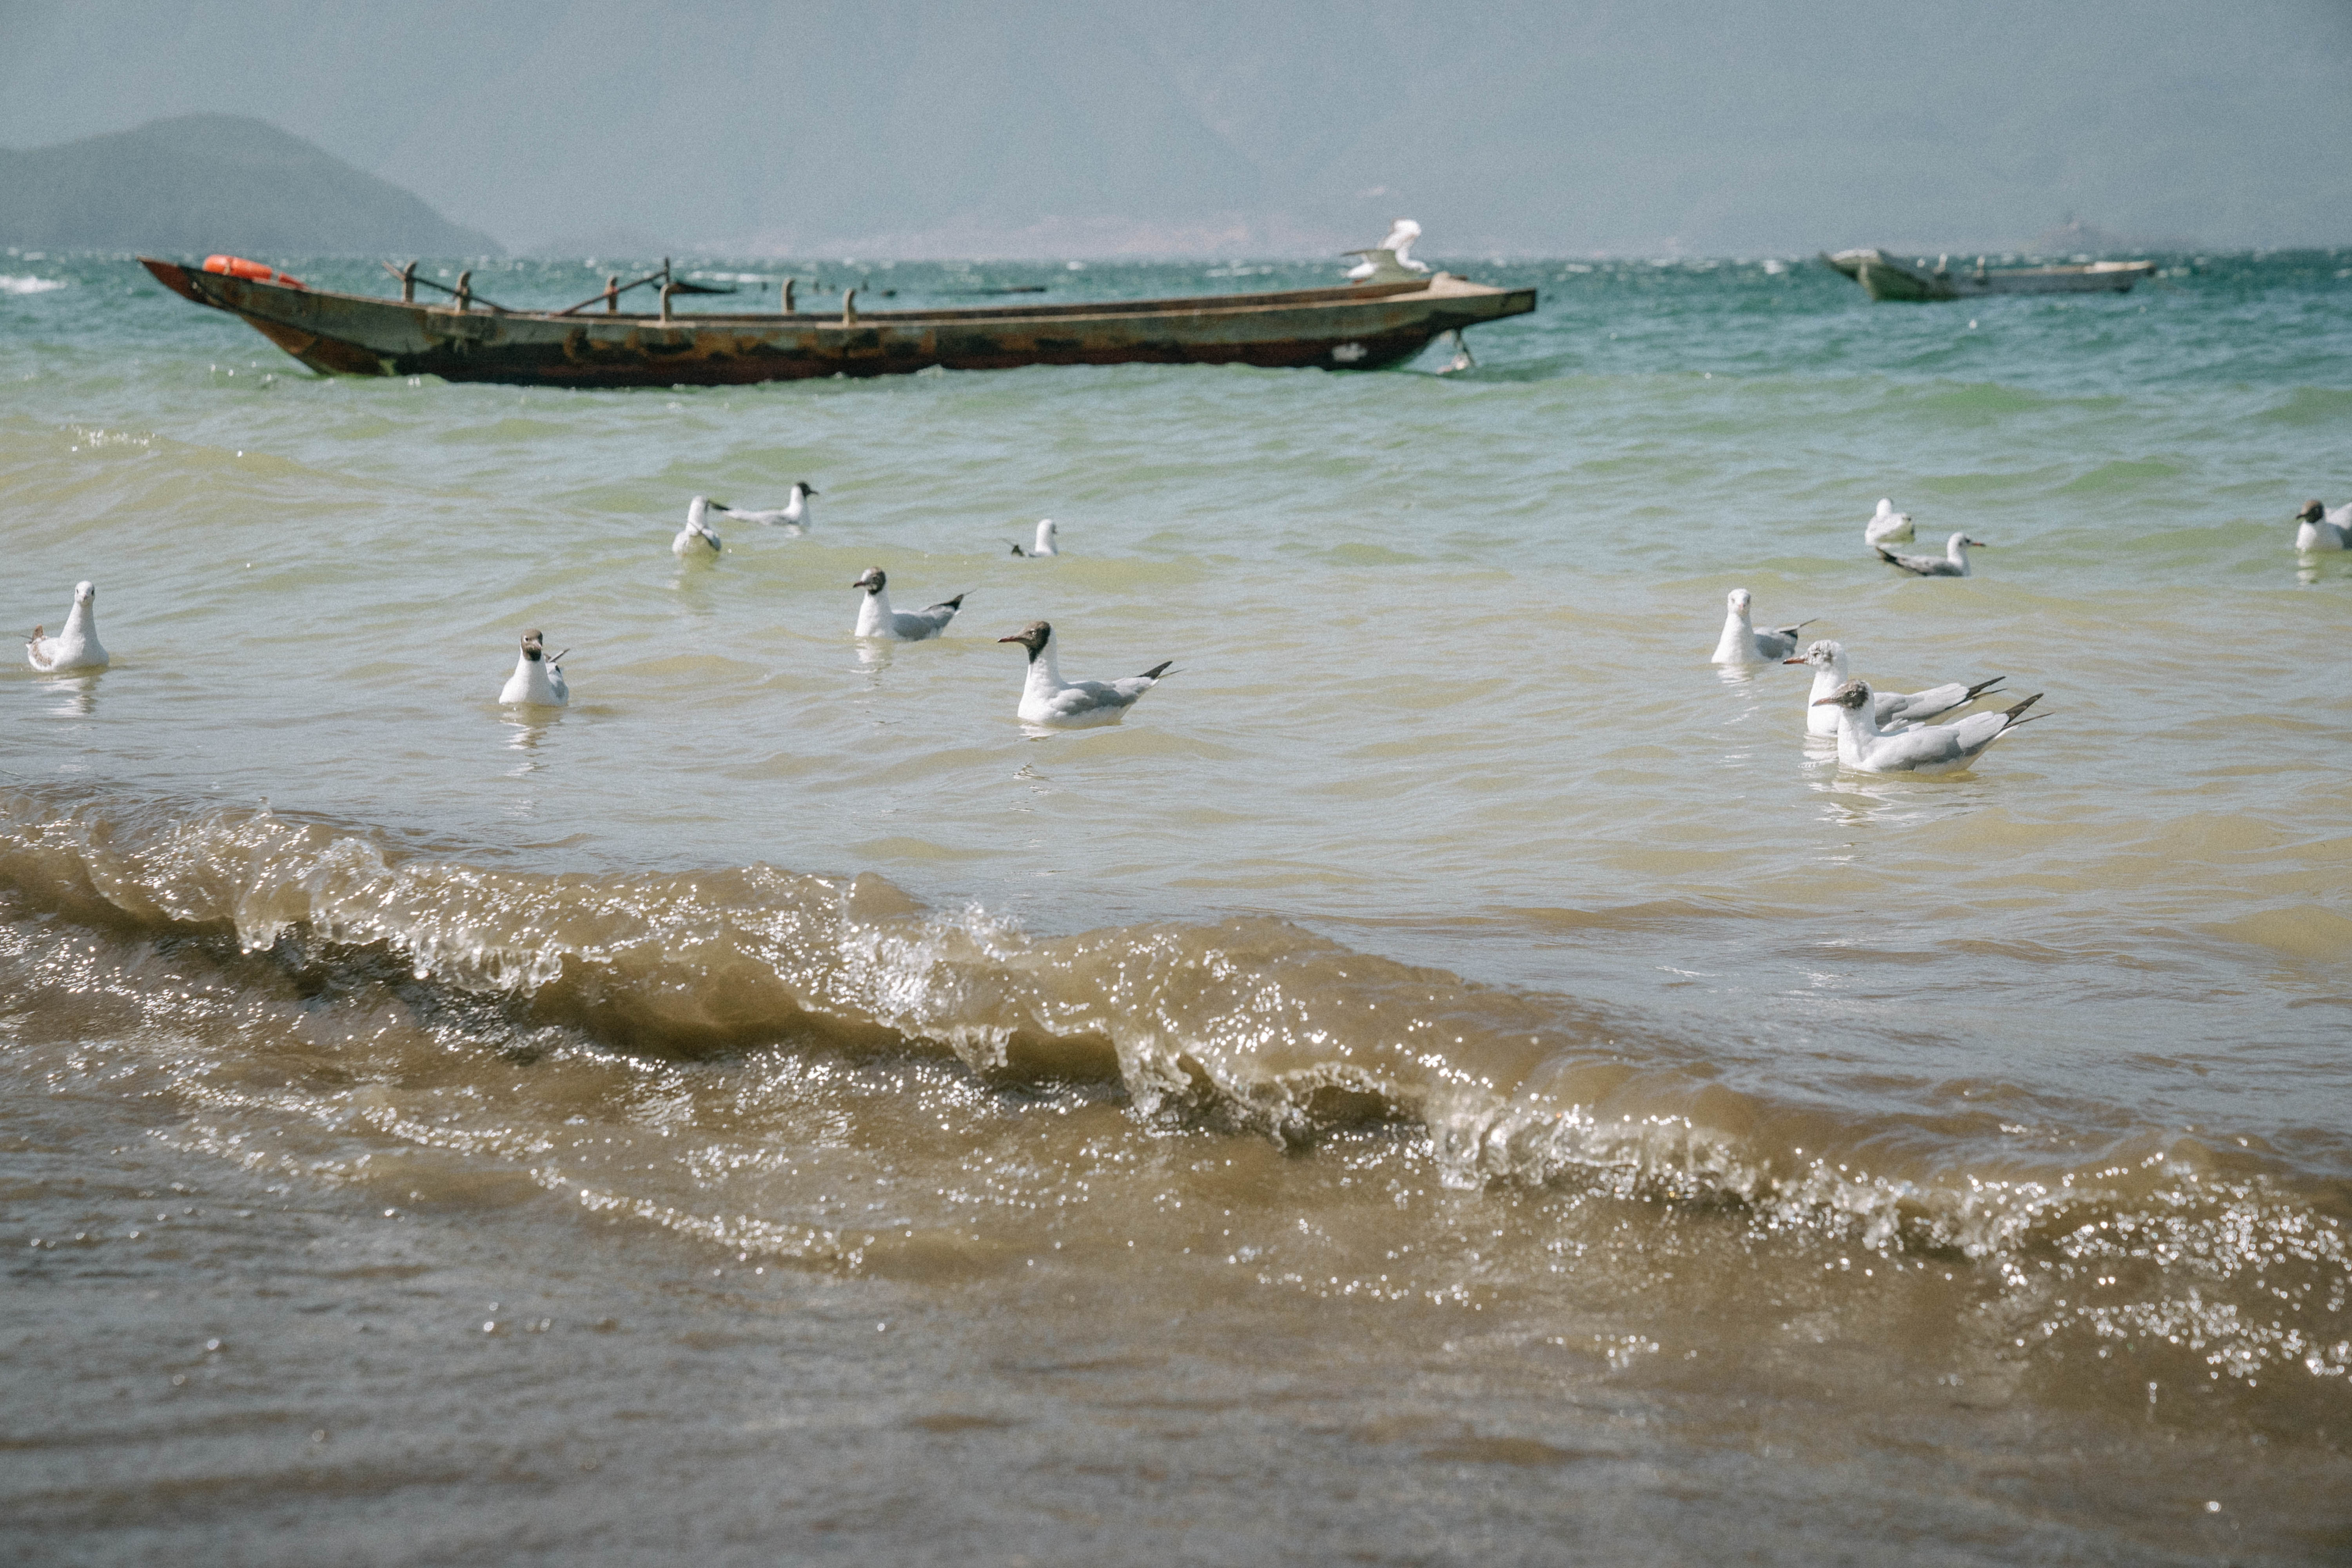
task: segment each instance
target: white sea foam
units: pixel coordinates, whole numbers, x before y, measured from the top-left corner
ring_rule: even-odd
[[[68,280],[47,279],[27,275],[0,275],[0,293],[25,295],[39,294],[69,287]]]

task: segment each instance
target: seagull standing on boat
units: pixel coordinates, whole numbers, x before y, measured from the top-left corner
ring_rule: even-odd
[[[2299,525],[2295,549],[2304,553],[2339,552],[2347,549],[2347,540],[2352,540],[2352,501],[2330,511],[2318,500],[2311,500],[2297,515]]]
[[[111,658],[100,641],[95,625],[94,610],[95,584],[84,580],[76,584],[72,607],[61,633],[56,637],[46,637],[44,627],[37,626],[26,641],[28,663],[37,672],[56,673],[106,668]]]
[[[1876,511],[1865,525],[1865,542],[1874,548],[1887,542],[1907,542],[1914,538],[1913,521],[1909,513],[1895,512],[1891,498],[1882,498],[1877,503]]]
[[[887,574],[881,567],[868,567],[852,585],[865,590],[856,626],[855,637],[918,642],[940,636],[961,608],[964,594],[917,612],[893,612],[887,593]]]
[[[1420,224],[1409,218],[1399,218],[1381,245],[1370,249],[1347,252],[1365,258],[1344,275],[1350,281],[1368,281],[1382,272],[1427,274],[1430,270],[1429,265],[1412,259],[1411,247],[1423,233]]]
[[[1022,645],[1029,657],[1024,687],[1016,715],[1029,724],[1062,728],[1092,727],[1118,722],[1140,696],[1154,687],[1169,671],[1173,661],[1165,661],[1136,677],[1107,681],[1066,681],[1060,674],[1054,631],[1049,623],[1038,621],[999,641]]]
[[[1044,519],[1036,526],[1034,546],[1026,549],[1017,542],[1011,543],[1011,553],[1016,557],[1051,557],[1059,553],[1056,544],[1058,527],[1052,519]]]
[[[523,632],[518,663],[499,696],[501,705],[521,705],[561,708],[568,705],[569,689],[559,662],[570,650],[550,657],[544,651],[542,633],[536,628]]]
[[[819,493],[804,482],[795,482],[791,487],[786,506],[782,508],[761,510],[733,509],[723,503],[714,503],[719,510],[736,519],[766,526],[782,525],[797,532],[805,532],[814,526],[813,508],[807,503]]]
[[[716,560],[723,549],[720,538],[708,524],[708,515],[712,504],[707,497],[696,496],[690,500],[686,526],[675,536],[672,544],[673,552],[681,559]]]
[[[1882,730],[1890,733],[1922,724],[1963,706],[2007,679],[1997,677],[1971,686],[1954,681],[1909,694],[1874,692],[1874,721]],[[1821,700],[1831,697],[1850,679],[1849,657],[1839,641],[1825,639],[1813,642],[1802,656],[1785,659],[1784,663],[1811,665],[1814,671],[1807,711],[1808,733],[1832,737],[1839,732],[1839,712]]]
[[[1993,742],[2025,721],[2020,717],[2043,695],[2037,692],[2005,710],[1969,715],[1948,725],[1917,727],[1893,733],[1882,733],[1875,717],[1874,693],[1867,681],[1853,680],[1816,702],[1833,710],[1839,721],[1838,755],[1842,768],[1874,773],[1910,773],[1931,775],[1963,771]]]
[[[1734,589],[1727,595],[1727,612],[1718,643],[1710,661],[1719,665],[1781,662],[1797,648],[1799,632],[1812,620],[1759,632],[1751,622],[1751,598],[1748,589]]]
[[[1964,532],[1956,532],[1949,536],[1945,557],[1899,554],[1879,546],[1878,553],[1883,560],[1912,574],[1922,576],[1967,577],[1971,574],[1968,552],[1969,548],[1988,548],[1986,542],[1976,541]]]

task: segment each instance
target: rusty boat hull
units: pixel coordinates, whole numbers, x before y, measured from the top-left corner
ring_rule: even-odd
[[[369,297],[244,279],[144,257],[139,259],[164,285],[192,301],[236,315],[308,367],[326,374],[435,375],[452,381],[581,388],[736,384],[838,375],[865,376],[951,369],[1143,363],[1376,369],[1410,360],[1439,335],[1534,310],[1536,290],[1498,289],[1437,273],[1424,279],[1267,293],[1078,304],[822,314],[650,314],[504,311]]]

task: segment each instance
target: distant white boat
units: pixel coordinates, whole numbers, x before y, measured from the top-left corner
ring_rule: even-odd
[[[1824,262],[1860,283],[1874,300],[1937,301],[1998,294],[2032,294],[2127,291],[2138,281],[2156,273],[2156,264],[2148,261],[2113,261],[2020,268],[1989,268],[1984,258],[1978,258],[1973,267],[1953,270],[1946,255],[1933,264],[1899,262],[1874,247],[1822,254]]]

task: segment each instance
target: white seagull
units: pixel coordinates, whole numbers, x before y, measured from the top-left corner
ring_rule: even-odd
[[[1874,773],[1913,773],[1931,775],[1963,771],[1994,742],[2025,721],[2019,717],[2043,695],[2036,693],[2003,711],[1972,714],[1944,726],[1917,727],[1893,733],[1882,733],[1875,718],[1874,693],[1867,681],[1853,680],[1817,702],[1833,710],[1839,721],[1838,755],[1842,768]]]
[[[2345,551],[2352,538],[2352,501],[2332,510],[2326,510],[2321,501],[2313,499],[2296,515],[2299,525],[2295,549],[2305,553]]]
[[[1997,677],[1971,686],[1954,681],[1910,694],[1874,692],[1874,721],[1881,729],[1891,732],[1925,723],[1969,703],[2007,678]],[[1850,680],[1849,658],[1840,642],[1825,639],[1811,643],[1803,656],[1784,659],[1784,663],[1811,665],[1814,671],[1807,711],[1808,733],[1831,737],[1840,732],[1838,710],[1820,703]]]
[[[886,573],[879,566],[867,568],[851,585],[866,590],[856,621],[855,637],[914,641],[939,637],[959,610],[965,595],[960,594],[953,598],[911,613],[893,612],[887,599]]]
[[[542,632],[534,628],[522,633],[520,655],[513,672],[500,692],[499,702],[503,705],[526,705],[560,708],[568,705],[569,689],[559,662],[570,650],[550,657],[544,651]]]
[[[672,544],[673,553],[682,559],[716,560],[722,549],[721,539],[708,524],[708,515],[712,504],[707,497],[697,495],[690,500],[686,526],[675,536]]]
[[[1017,714],[1026,723],[1061,728],[1090,727],[1118,722],[1140,696],[1154,687],[1169,671],[1173,660],[1166,661],[1135,677],[1108,681],[1066,681],[1060,674],[1053,628],[1045,621],[1036,621],[1013,635],[997,640],[1022,645],[1029,656],[1024,687]]]
[[[1012,543],[1011,553],[1016,557],[1051,557],[1059,553],[1056,544],[1058,527],[1052,519],[1044,519],[1036,526],[1034,546],[1026,549],[1017,542]]]
[[[94,622],[94,584],[85,580],[76,584],[72,607],[59,637],[44,636],[44,627],[37,626],[26,641],[28,663],[36,671],[53,672],[101,669],[110,664],[111,658],[100,641]]]
[[[760,510],[734,509],[722,502],[713,503],[717,509],[742,521],[766,526],[781,525],[803,533],[814,526],[813,509],[808,502],[820,493],[805,483],[796,481],[791,486],[786,505],[782,508]]]
[[[1349,281],[1361,281],[1372,279],[1382,272],[1405,272],[1424,274],[1431,270],[1427,264],[1413,260],[1410,256],[1411,247],[1422,235],[1421,225],[1409,218],[1399,218],[1379,247],[1343,253],[1365,258],[1345,274]]]
[[[1865,524],[1865,542],[1874,548],[1885,542],[1892,541],[1908,542],[1915,538],[1911,514],[1895,511],[1890,498],[1883,498],[1878,500],[1875,512]]]
[[[1968,552],[1970,547],[1988,548],[1986,542],[1976,541],[1964,532],[1955,532],[1949,536],[1946,556],[1897,554],[1880,546],[1877,552],[1883,560],[1912,574],[1923,576],[1966,577],[1971,575]]]
[[[1751,596],[1747,589],[1733,589],[1727,595],[1727,611],[1722,633],[1710,662],[1721,665],[1730,665],[1780,661],[1795,651],[1798,645],[1798,634],[1810,621],[1759,632],[1751,626]]]

